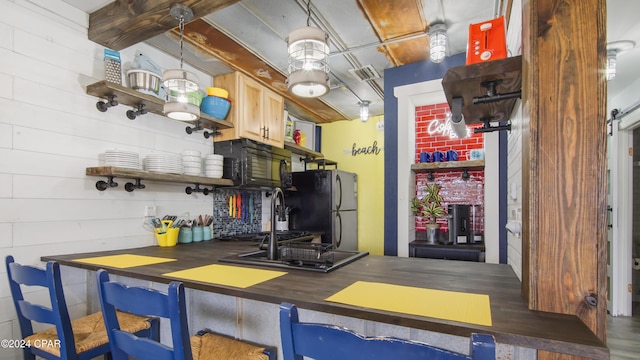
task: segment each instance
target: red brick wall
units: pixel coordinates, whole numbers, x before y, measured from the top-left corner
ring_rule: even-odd
[[[459,161],[467,160],[468,149],[480,149],[484,147],[482,134],[474,134],[472,129],[481,125],[470,126],[471,136],[463,139],[439,134],[429,135],[429,125],[433,130],[436,125],[431,122],[435,120],[443,127],[449,110],[448,103],[440,104],[416,107],[416,143],[415,162],[419,163],[419,152],[432,152],[438,150],[445,152],[451,149],[457,150],[459,157]],[[479,221],[475,226],[475,230],[484,231],[484,170],[473,170],[468,172],[471,176],[469,180],[462,180],[463,170],[450,170],[452,171],[434,172],[435,182],[442,186],[441,193],[444,200],[443,205],[446,211],[448,204],[464,204],[479,205]],[[426,173],[418,173],[416,177],[416,192],[419,197],[423,197],[425,185],[429,182]],[[448,224],[445,216],[437,221],[441,226],[440,231],[448,231]],[[416,230],[425,232],[425,223],[420,219],[416,218]]]
[[[420,152],[432,152],[438,150],[445,152],[451,149],[458,151],[459,161],[467,160],[468,149],[481,149],[484,147],[483,142],[483,136],[481,133],[477,134],[473,134],[473,128],[482,126],[480,124],[469,126],[471,130],[471,136],[463,139],[453,138],[447,135],[429,135],[429,126],[433,120],[438,120],[443,126],[445,122],[446,114],[450,112],[449,107],[447,103],[416,107],[416,142],[415,163],[419,162],[419,156]]]

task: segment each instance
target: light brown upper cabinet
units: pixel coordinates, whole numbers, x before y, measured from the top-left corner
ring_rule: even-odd
[[[214,78],[214,86],[228,90],[231,101],[231,110],[226,120],[234,123],[234,128],[221,130],[221,135],[216,137],[215,141],[221,141],[242,138],[246,138],[270,145],[282,148],[284,147],[284,98],[256,81],[239,72],[229,73]]]

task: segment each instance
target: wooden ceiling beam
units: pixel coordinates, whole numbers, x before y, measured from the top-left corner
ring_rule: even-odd
[[[426,33],[429,25],[425,19],[422,2],[418,0],[398,0],[392,1],[358,0],[358,4],[381,42],[418,34]],[[428,37],[424,37],[393,44],[385,45],[380,48],[394,66],[400,66],[411,63],[425,60],[428,56],[429,41]]]
[[[185,41],[207,54],[211,55],[234,70],[239,71],[258,81],[272,90],[283,96],[297,112],[302,112],[318,123],[326,123],[347,119],[344,115],[318,98],[305,98],[294,96],[288,92],[285,75],[239,44],[203,20],[199,19],[190,23],[185,26]],[[173,31],[177,36],[177,30]]]
[[[156,36],[178,26],[177,20],[170,15],[170,7],[175,3],[180,3],[191,8],[194,14],[194,20],[198,19],[235,3],[240,0],[156,0],[152,1],[136,0],[117,0],[90,14],[89,21],[88,38],[93,41],[108,48],[118,51]]]

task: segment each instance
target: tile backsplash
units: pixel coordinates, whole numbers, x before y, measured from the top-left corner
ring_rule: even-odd
[[[214,202],[213,215],[214,219],[213,224],[213,238],[231,235],[260,232],[262,219],[262,194],[260,191],[250,190],[245,191],[237,189],[216,189],[213,193]],[[244,218],[232,217],[229,210],[229,199],[239,194],[243,202],[247,202],[245,204],[253,204],[251,212]],[[244,208],[249,209],[250,205],[245,205]]]

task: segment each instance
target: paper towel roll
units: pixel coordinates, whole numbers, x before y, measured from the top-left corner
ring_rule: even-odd
[[[633,265],[633,269],[636,270],[640,270],[640,258],[634,258]]]

